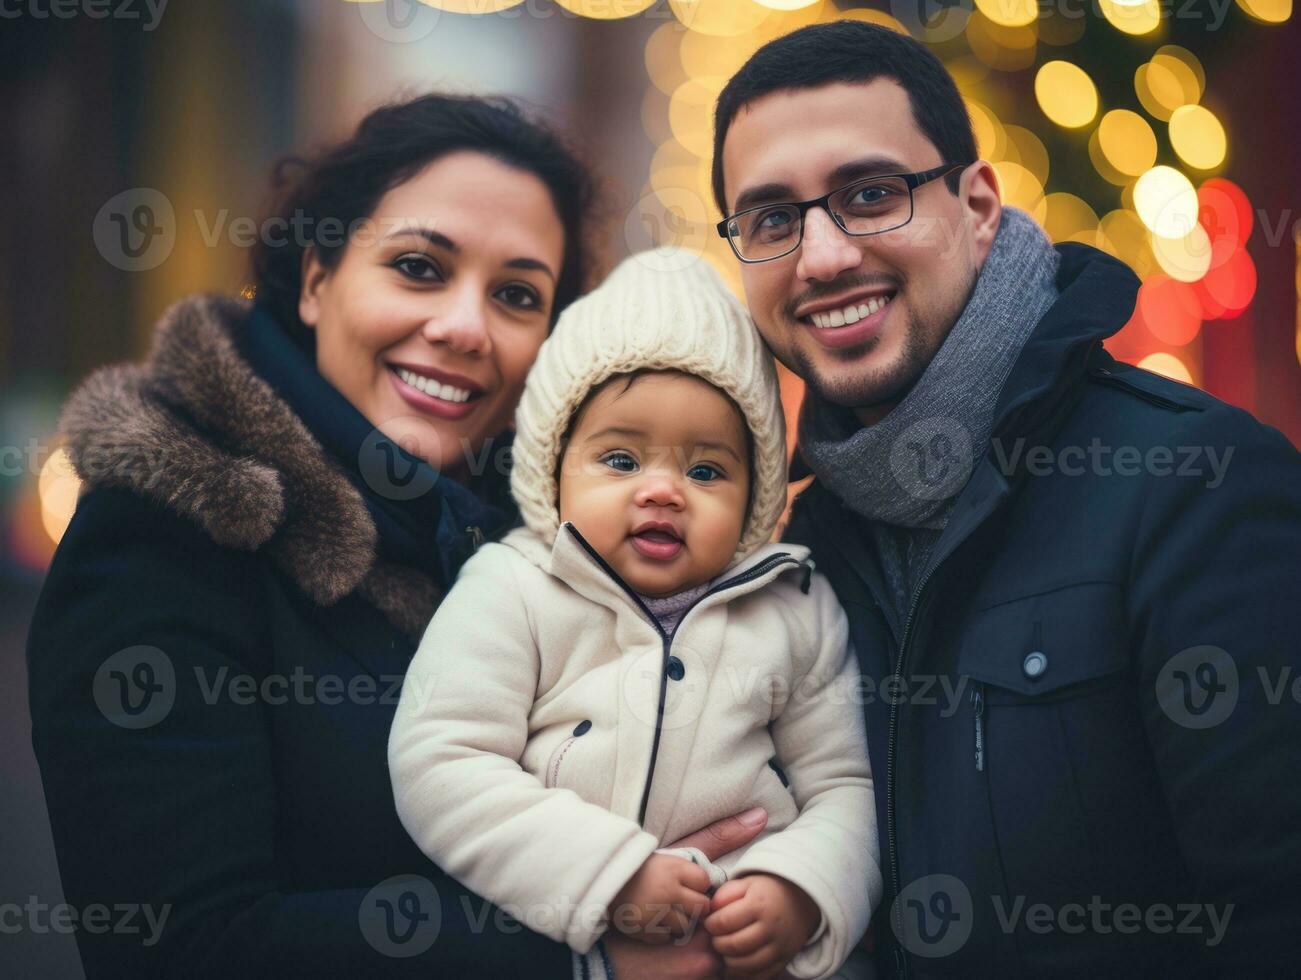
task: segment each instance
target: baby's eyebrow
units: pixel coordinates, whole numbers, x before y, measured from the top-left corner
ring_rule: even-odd
[[[726,443],[710,441],[701,441],[696,443],[697,447],[703,449],[711,450],[729,455],[738,463],[744,462],[741,457],[732,446]]]

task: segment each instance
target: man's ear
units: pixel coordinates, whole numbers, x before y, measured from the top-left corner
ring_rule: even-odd
[[[329,272],[320,262],[315,249],[309,246],[303,250],[301,272],[301,287],[298,308],[299,318],[304,325],[310,329],[316,327],[320,314],[320,296]]]
[[[978,160],[965,169],[961,176],[959,188],[959,196],[969,224],[972,259],[977,269],[981,268],[994,240],[1001,222],[1002,205],[996,175],[992,164],[983,160]]]

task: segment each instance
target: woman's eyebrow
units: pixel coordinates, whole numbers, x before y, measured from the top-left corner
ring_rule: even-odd
[[[459,254],[460,248],[453,240],[429,227],[406,227],[386,235],[384,240],[410,235],[420,236],[430,243],[454,254]],[[537,259],[526,257],[517,257],[504,262],[505,267],[520,269],[540,271],[555,281],[557,276],[547,264]]]

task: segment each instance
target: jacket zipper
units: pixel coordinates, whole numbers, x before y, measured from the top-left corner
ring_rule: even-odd
[[[971,700],[973,708],[975,749],[975,767],[977,772],[983,772],[985,764],[985,748],[983,716],[984,712],[984,698],[983,685],[976,683],[973,687],[971,693]]]
[[[895,810],[895,775],[899,705],[900,698],[891,698],[887,746],[887,831],[890,856],[890,869],[894,895],[893,908],[896,942],[894,954],[897,976],[903,978],[909,977],[909,967],[906,953],[898,939],[904,935],[901,908],[897,900],[901,891]],[[905,622],[894,672],[894,677],[901,678],[915,616],[926,586],[933,573],[935,565],[928,565],[913,596]]]
[[[599,553],[595,551],[572,524],[566,523],[566,527],[597,565],[625,591],[654,627],[660,636],[662,645],[661,672],[656,721],[648,770],[638,814],[638,825],[644,825],[660,742],[668,679],[668,665],[673,638],[664,631],[655,617],[637,595]],[[783,564],[807,565],[810,572],[813,565],[809,561],[796,559],[787,552],[781,552],[770,557],[745,572],[717,584],[693,601],[681,615],[673,636],[677,635],[690,612],[703,600],[723,590],[752,580]]]

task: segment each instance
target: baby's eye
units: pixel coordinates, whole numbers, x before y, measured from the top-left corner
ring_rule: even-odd
[[[709,464],[696,464],[688,470],[688,475],[691,479],[704,482],[710,482],[724,475],[715,467]]]
[[[601,462],[613,469],[623,472],[634,472],[638,465],[631,455],[625,452],[612,452],[601,458]]]

